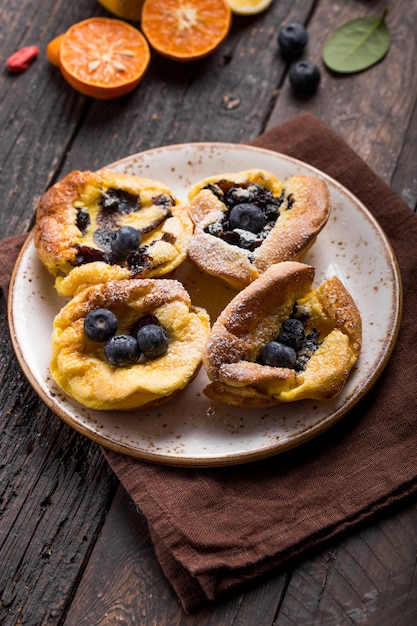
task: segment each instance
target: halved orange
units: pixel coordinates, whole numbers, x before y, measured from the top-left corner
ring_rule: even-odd
[[[65,33],[59,35],[48,43],[46,49],[46,54],[48,59],[51,63],[57,67],[61,66],[60,65],[60,49],[62,41],[65,35]]]
[[[54,65],[58,62],[61,72],[70,85],[83,94],[95,98],[105,100],[122,96],[133,90],[143,78],[150,61],[150,53],[149,46],[142,33],[132,26],[120,20],[96,17],[88,19],[73,25],[68,31],[48,44],[47,53],[49,59]]]
[[[189,61],[202,58],[212,53],[224,40],[229,32],[232,19],[231,9],[226,0],[145,0],[142,11],[141,27],[151,46],[163,56],[180,61]]]

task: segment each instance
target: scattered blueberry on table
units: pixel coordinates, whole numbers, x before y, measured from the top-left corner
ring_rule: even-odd
[[[302,60],[293,64],[290,69],[289,78],[291,86],[295,92],[308,95],[314,94],[320,82],[321,76],[319,67],[313,62],[306,60]]]
[[[295,22],[290,22],[280,28],[278,35],[278,41],[281,51],[286,57],[293,58],[297,57],[302,53],[308,42],[308,33],[306,29],[302,24]]]

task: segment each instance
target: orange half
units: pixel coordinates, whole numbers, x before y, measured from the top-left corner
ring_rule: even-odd
[[[145,73],[150,61],[150,52],[148,44],[142,33],[132,26],[122,21],[109,18],[91,18],[73,25],[61,38],[52,41],[49,56],[52,63],[58,56],[60,69],[64,77],[71,86],[83,94],[95,98],[105,100],[119,97],[133,90],[139,84]]]
[[[162,55],[178,61],[189,61],[202,58],[212,53],[224,40],[229,32],[232,19],[232,12],[226,0],[145,0],[142,11],[141,27],[151,46]]]

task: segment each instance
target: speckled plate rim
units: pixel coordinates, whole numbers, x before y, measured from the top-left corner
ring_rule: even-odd
[[[29,236],[21,250],[11,277],[8,305],[8,316],[12,342],[20,367],[34,390],[51,411],[78,432],[108,449],[143,460],[166,465],[207,467],[233,465],[261,459],[300,445],[328,429],[354,408],[380,376],[392,353],[398,334],[402,312],[402,288],[399,268],[390,243],[377,221],[363,204],[350,192],[339,183],[319,170],[297,159],[262,148],[237,144],[213,142],[177,144],[153,149],[132,155],[105,166],[118,171],[128,171],[137,160],[146,163],[149,158],[166,157],[167,152],[174,157],[188,150],[203,160],[208,152],[218,151],[227,154],[250,154],[254,159],[253,167],[265,167],[257,162],[267,158],[277,162],[276,173],[279,177],[279,164],[284,164],[296,173],[305,173],[325,179],[330,189],[342,195],[351,206],[355,214],[366,220],[376,236],[390,276],[391,308],[388,312],[387,322],[381,347],[364,375],[355,383],[353,391],[348,390],[340,405],[329,410],[328,414],[317,420],[308,423],[294,435],[286,439],[269,442],[264,445],[229,453],[187,454],[167,453],[125,443],[108,434],[98,432],[72,415],[56,399],[56,391],[43,388],[43,382],[33,372],[27,362],[27,354],[21,344],[21,339],[16,329],[18,312],[16,308],[16,285],[22,273],[25,256],[33,245],[33,236]],[[301,415],[306,401],[295,403]],[[228,171],[237,171],[244,168],[231,167]],[[267,411],[272,412],[280,410],[273,407]],[[141,172],[141,176],[147,177],[147,172]],[[158,179],[166,182],[162,174]],[[368,338],[364,335],[364,346]],[[353,370],[351,377],[356,376]]]

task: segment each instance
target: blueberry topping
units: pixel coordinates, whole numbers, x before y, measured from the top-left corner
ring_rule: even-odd
[[[152,201],[154,205],[169,207],[175,206],[175,201],[171,195],[167,194],[162,194],[160,195],[152,198]]]
[[[149,255],[145,253],[146,247],[131,251],[127,258],[127,264],[132,276],[142,273],[147,268],[152,266],[152,260]]]
[[[240,229],[249,231],[253,233],[258,233],[265,227],[265,218],[262,210],[254,204],[247,203],[243,203],[235,206],[231,209],[229,217],[229,224],[231,229]]]
[[[226,231],[224,234],[223,238],[225,242],[231,245],[240,246],[241,240],[239,233],[238,233],[234,231]]]
[[[114,231],[109,229],[104,228],[100,228],[95,231],[93,235],[93,239],[95,244],[102,250],[106,252],[111,252],[112,247],[112,243],[114,236]]]
[[[88,210],[84,208],[80,208],[77,213],[76,220],[76,225],[83,235],[85,234],[90,223],[90,216]]]
[[[128,214],[138,210],[140,207],[140,198],[136,195],[126,191],[109,187],[101,196],[101,205],[104,210],[111,212],[117,212],[121,214]]]
[[[286,202],[287,206],[287,210],[291,210],[293,207],[295,200],[293,194],[289,194],[287,197]]]
[[[89,312],[84,319],[84,331],[87,337],[91,340],[100,342],[109,340],[117,332],[118,322],[117,318],[114,313],[107,309],[103,308],[98,308]]]
[[[288,57],[294,58],[302,53],[308,41],[308,32],[302,24],[295,22],[291,22],[281,28],[278,35],[278,43],[283,54]]]
[[[252,203],[257,200],[264,190],[262,186],[255,184],[250,184],[246,187],[240,186],[235,186],[229,189],[225,194],[224,201],[229,207],[229,208],[235,205],[245,203]]]
[[[172,245],[176,243],[177,238],[174,233],[166,232],[162,234],[161,240],[171,244]]]
[[[316,350],[320,347],[320,343],[318,339],[319,335],[319,332],[313,329],[305,339],[300,349],[297,353],[297,360],[295,364],[294,369],[298,371],[304,370],[306,366],[308,361]]]
[[[137,362],[139,355],[139,348],[136,339],[130,335],[121,334],[119,335],[115,335],[108,340],[104,346],[104,350],[106,358],[110,364],[123,367]]]
[[[271,203],[272,204],[266,204],[264,211],[265,218],[267,223],[271,223],[271,225],[275,224],[276,220],[278,219],[279,213],[279,205]]]
[[[293,64],[290,69],[289,78],[291,86],[296,92],[308,95],[312,95],[316,90],[319,84],[321,76],[318,66],[312,62],[303,60]]]
[[[137,334],[137,342],[140,352],[148,359],[155,359],[165,354],[168,348],[168,337],[163,327],[159,324],[144,324],[139,330]]]
[[[235,184],[226,180],[220,180],[215,184],[209,183],[203,188],[210,190],[226,207],[222,219],[205,227],[205,232],[222,239],[227,243],[247,250],[248,258],[252,263],[252,252],[261,245],[270,232],[279,217],[279,207],[285,202],[285,191],[278,197],[274,196],[271,190],[259,184],[250,182]]]
[[[97,249],[89,246],[82,246],[76,245],[77,251],[74,262],[74,266],[79,266],[85,264],[97,261],[102,261],[110,264],[110,257],[107,253],[102,250]]]
[[[125,259],[131,251],[138,249],[140,242],[140,234],[136,229],[130,226],[123,226],[116,231],[111,241],[111,250],[116,257],[120,259]]]
[[[224,191],[219,184],[209,183],[203,188],[210,190],[218,199],[223,200],[224,198]]]
[[[293,368],[297,359],[297,355],[294,349],[277,341],[270,341],[262,350],[260,358],[261,364],[274,367]]]
[[[142,317],[132,326],[129,332],[129,334],[130,334],[136,338],[138,332],[143,326],[151,324],[154,325],[160,325],[160,323],[157,317],[151,314]]]
[[[264,365],[275,367],[280,367],[291,368],[298,372],[305,370],[308,362],[311,357],[321,344],[319,340],[319,332],[313,329],[306,337],[302,321],[291,317],[284,322],[277,338],[265,345],[260,355],[259,362]]]
[[[291,347],[296,351],[300,350],[303,344],[305,338],[304,327],[303,323],[299,320],[294,318],[290,318],[285,320],[281,328],[280,332],[278,336],[277,341]]]
[[[214,222],[216,223],[210,224],[207,228],[207,232],[212,235],[214,236],[221,237],[223,234],[223,225],[218,222]]]

